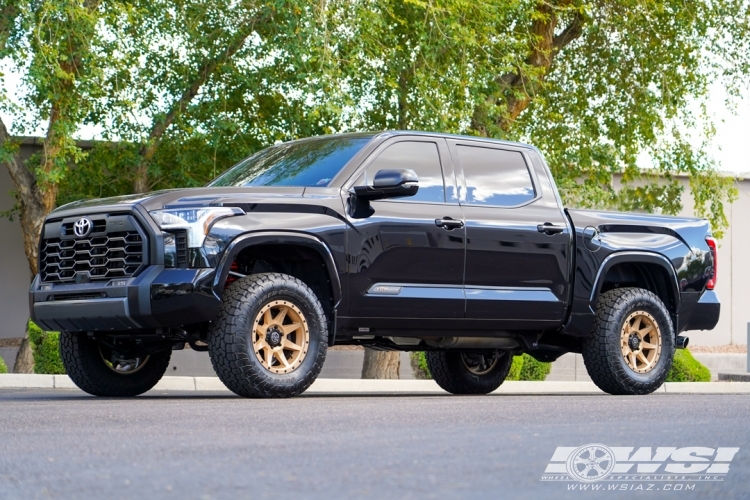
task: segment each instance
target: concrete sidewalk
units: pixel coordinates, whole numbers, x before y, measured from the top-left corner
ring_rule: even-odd
[[[433,380],[372,380],[350,379],[318,379],[305,394],[447,394]],[[508,381],[492,394],[605,394],[591,382],[581,381],[547,381],[543,382],[521,381]],[[655,393],[682,394],[750,394],[750,382],[673,383],[664,383]],[[37,388],[78,389],[67,375],[11,374],[1,374],[0,379],[0,388]],[[151,391],[224,391],[229,392],[217,377],[185,377],[165,376]]]

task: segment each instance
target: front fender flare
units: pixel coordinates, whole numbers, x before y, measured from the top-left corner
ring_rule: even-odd
[[[263,231],[242,234],[234,238],[223,252],[217,267],[213,283],[213,291],[218,297],[222,296],[231,265],[240,252],[249,247],[262,244],[285,244],[306,246],[316,251],[324,261],[330,279],[333,298],[334,308],[338,306],[341,299],[342,290],[338,272],[332,252],[324,242],[315,236],[305,233],[290,231]]]

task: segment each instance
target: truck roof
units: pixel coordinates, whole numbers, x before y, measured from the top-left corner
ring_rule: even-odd
[[[385,138],[403,135],[415,135],[429,137],[437,137],[459,139],[465,139],[496,144],[501,144],[517,146],[532,149],[537,149],[533,146],[525,143],[475,136],[437,132],[410,130],[386,130],[384,131],[375,131],[349,132],[316,136],[305,138],[287,142],[294,142],[321,139],[333,136],[368,138],[372,139],[377,138]]]

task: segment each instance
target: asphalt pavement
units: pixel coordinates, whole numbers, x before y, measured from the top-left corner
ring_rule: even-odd
[[[474,397],[423,394],[373,395],[313,394],[286,400],[245,400],[223,392],[152,392],[137,398],[121,400],[90,397],[77,390],[1,389],[0,394],[0,499],[66,498],[147,499],[158,498],[203,499],[474,498],[745,498],[750,497],[750,395],[698,395],[658,394],[636,397],[597,395],[497,395]],[[582,481],[541,481],[557,447],[577,447],[595,442],[610,447],[705,447],[739,447],[725,474],[698,481],[697,476],[671,475],[635,480]]]

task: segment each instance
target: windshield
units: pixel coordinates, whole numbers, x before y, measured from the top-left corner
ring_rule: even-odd
[[[209,184],[212,187],[220,187],[235,186],[239,187],[262,186],[326,187],[335,176],[346,164],[370,139],[369,137],[356,137],[335,136],[281,144],[264,149],[239,163]]]

